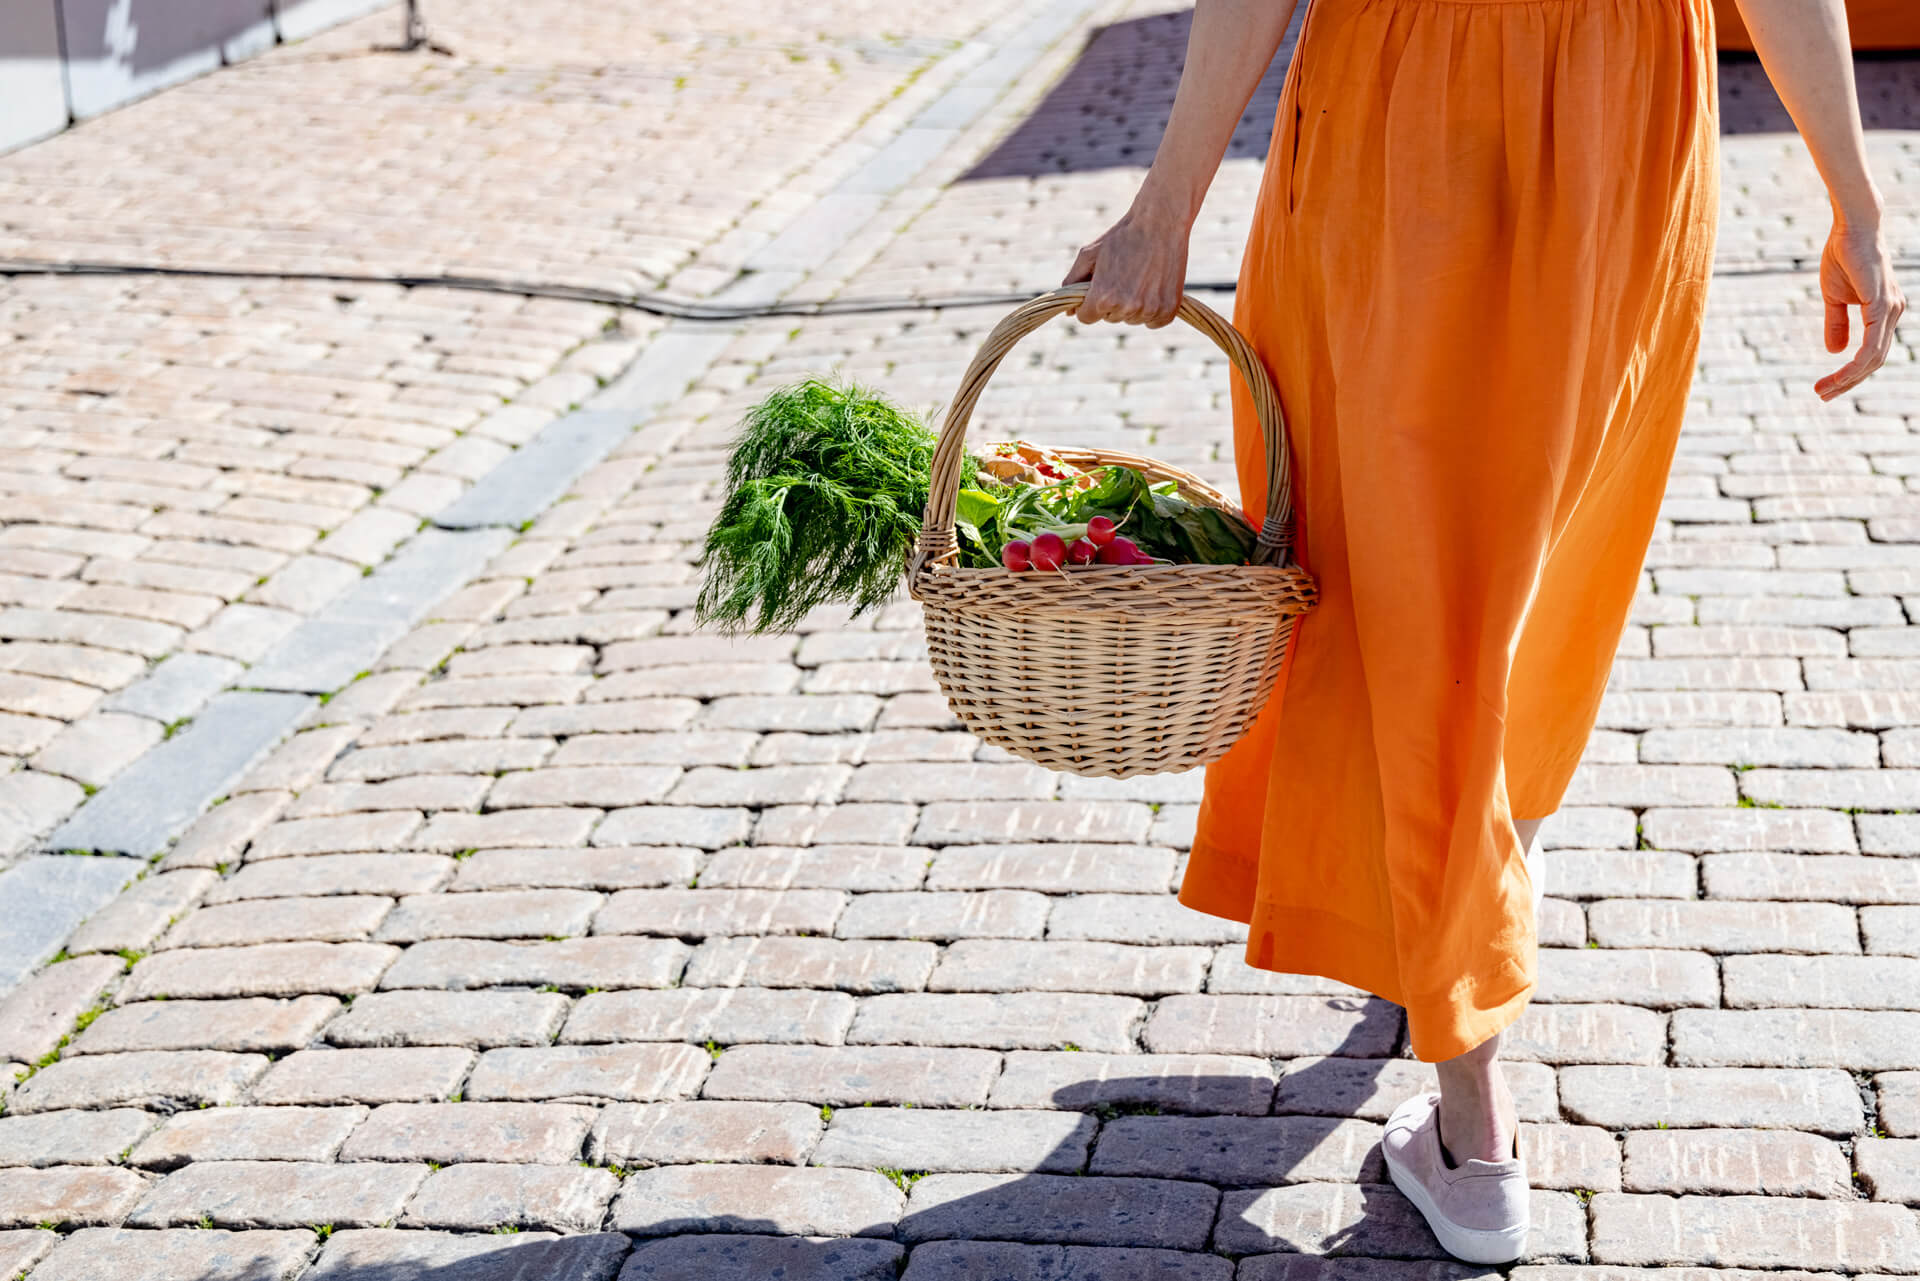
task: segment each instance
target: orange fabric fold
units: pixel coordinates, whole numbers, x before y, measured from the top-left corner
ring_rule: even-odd
[[[1525,1008],[1534,980],[1533,892],[1512,824],[1556,809],[1587,741],[1657,518],[1694,368],[1717,205],[1717,129],[1711,0],[1313,0],[1281,103],[1239,284],[1235,320],[1274,373],[1287,416],[1299,487],[1299,557],[1320,583],[1321,603],[1301,624],[1278,691],[1254,730],[1209,772],[1182,902],[1251,925],[1250,964],[1344,980],[1406,1006],[1413,1051],[1424,1060],[1454,1057],[1503,1029]],[[1247,511],[1263,510],[1263,443],[1244,390],[1235,384],[1236,460]]]

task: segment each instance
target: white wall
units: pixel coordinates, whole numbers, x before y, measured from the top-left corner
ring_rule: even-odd
[[[328,27],[392,4],[394,0],[0,0],[0,150],[22,145],[196,75],[251,56],[279,42],[302,39]]]

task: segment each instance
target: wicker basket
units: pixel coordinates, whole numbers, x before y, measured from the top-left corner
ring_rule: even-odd
[[[998,364],[1019,338],[1078,303],[1085,285],[1051,291],[1021,306],[998,324],[975,356],[946,416],[931,466],[929,501],[909,578],[909,593],[923,604],[930,662],[956,716],[979,737],[1041,765],[1082,775],[1118,777],[1186,770],[1217,759],[1248,729],[1272,690],[1296,617],[1312,608],[1315,585],[1290,557],[1291,491],[1284,423],[1276,392],[1258,357],[1230,323],[1192,297],[1183,298],[1178,315],[1221,347],[1250,389],[1266,442],[1268,508],[1252,565],[1092,566],[1056,573],[960,568],[954,522],[966,430],[976,402]],[[1184,470],[1101,449],[1058,449],[1060,456],[1080,467],[1121,464],[1138,468],[1155,481],[1173,480],[1184,498],[1237,512],[1230,500]]]

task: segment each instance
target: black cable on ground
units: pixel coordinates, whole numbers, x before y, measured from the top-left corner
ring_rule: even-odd
[[[155,277],[314,282],[372,286],[429,287],[602,304],[673,319],[726,322],[767,318],[798,318],[927,310],[979,306],[1014,306],[1028,301],[1034,294],[1017,292],[938,295],[921,297],[857,297],[822,300],[795,300],[753,305],[735,305],[678,299],[658,294],[625,294],[593,287],[440,274],[376,274],[225,268],[196,268],[108,262],[0,259],[0,278],[42,275]],[[1714,271],[1716,277],[1742,277],[1799,274],[1817,270],[1817,261],[1797,258],[1784,262],[1731,267]],[[1236,281],[1187,281],[1186,290],[1193,292],[1232,292]],[[1920,259],[1900,259],[1895,266],[1904,271],[1920,271]]]

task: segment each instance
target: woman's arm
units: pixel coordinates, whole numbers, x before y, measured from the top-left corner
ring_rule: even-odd
[[[1183,291],[1190,229],[1243,111],[1280,46],[1297,0],[1197,0],[1183,69],[1169,121],[1150,168],[1126,216],[1080,252],[1063,283],[1092,282],[1076,314],[1081,321],[1113,320],[1159,327],[1172,321]]]
[[[1843,0],[1737,0],[1765,70],[1806,143],[1829,192],[1834,221],[1821,265],[1821,284],[1826,303],[1826,341],[1828,352],[1844,351],[1849,339],[1849,306],[1862,308],[1863,332],[1860,349],[1846,366],[1815,383],[1816,392],[1828,401],[1856,387],[1884,363],[1905,306],[1881,230],[1882,200],[1868,169]]]

